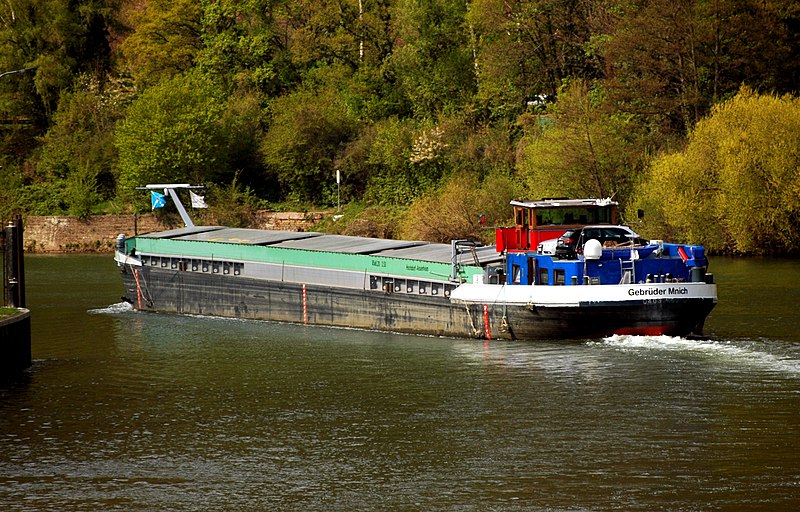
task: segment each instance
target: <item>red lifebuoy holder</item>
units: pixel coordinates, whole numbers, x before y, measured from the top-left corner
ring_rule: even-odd
[[[678,253],[684,263],[686,263],[687,262],[689,258],[684,249],[682,246],[679,246],[677,250]]]

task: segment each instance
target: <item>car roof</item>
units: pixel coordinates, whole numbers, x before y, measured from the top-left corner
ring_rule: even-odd
[[[602,225],[589,225],[581,226],[574,229],[620,229],[628,231],[633,231],[630,227],[623,225],[613,225],[606,224]]]
[[[638,237],[639,235],[633,231],[630,227],[622,225],[586,225],[588,226],[583,226],[579,228],[575,228],[575,230],[598,229],[619,229],[625,231],[629,234],[631,234]]]

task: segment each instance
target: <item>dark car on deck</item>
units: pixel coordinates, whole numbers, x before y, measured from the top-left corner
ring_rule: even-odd
[[[612,246],[627,246],[642,245],[646,243],[636,233],[626,226],[583,226],[585,227],[571,229],[567,231],[558,239],[555,249],[555,257],[562,259],[574,259],[582,252],[584,244],[589,240],[594,239],[598,240],[603,247]]]

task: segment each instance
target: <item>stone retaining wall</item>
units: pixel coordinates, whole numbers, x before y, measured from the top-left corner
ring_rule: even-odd
[[[63,216],[29,216],[24,219],[24,233],[25,251],[30,253],[79,252],[112,252],[116,238],[121,233],[131,236],[135,234],[170,229],[177,227],[163,224],[153,213],[135,216],[131,215],[109,215],[93,216],[85,220]],[[321,212],[304,213],[292,212],[264,212],[256,213],[254,228],[293,231],[304,231],[310,229],[326,215]]]

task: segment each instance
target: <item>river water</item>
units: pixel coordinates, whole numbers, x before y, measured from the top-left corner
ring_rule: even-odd
[[[397,511],[595,511],[798,510],[800,501],[800,261],[714,258],[711,265],[719,284],[720,303],[706,323],[707,340],[626,336],[588,341],[502,342],[435,338],[224,319],[135,313],[118,301],[122,290],[111,256],[27,256],[28,305],[32,310],[34,367],[20,379],[0,384],[0,511],[378,510]]]

